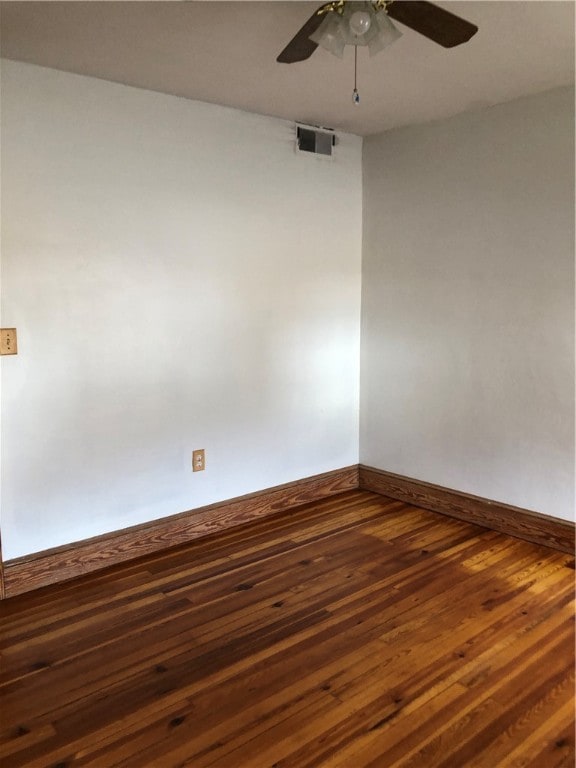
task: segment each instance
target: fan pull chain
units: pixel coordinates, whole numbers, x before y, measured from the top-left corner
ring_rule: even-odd
[[[352,98],[354,105],[359,105],[360,101],[360,96],[357,89],[357,46],[354,46],[355,50],[354,59],[354,88]]]

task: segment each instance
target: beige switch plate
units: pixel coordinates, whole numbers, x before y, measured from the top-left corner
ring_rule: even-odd
[[[205,470],[205,452],[203,448],[198,450],[194,450],[192,454],[192,468],[194,472],[202,471]]]
[[[13,355],[17,354],[17,335],[16,328],[5,328],[0,330],[0,355]]]

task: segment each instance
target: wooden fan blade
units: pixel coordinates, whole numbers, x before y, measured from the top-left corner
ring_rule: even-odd
[[[478,27],[432,3],[421,0],[394,0],[386,8],[389,17],[405,25],[446,48],[454,47],[468,41],[477,31]]]
[[[317,14],[325,6],[320,6],[310,18],[306,22],[283,50],[277,58],[277,62],[286,63],[294,63],[308,59],[317,48],[317,44],[310,40],[309,36],[315,32],[326,17],[325,14]]]

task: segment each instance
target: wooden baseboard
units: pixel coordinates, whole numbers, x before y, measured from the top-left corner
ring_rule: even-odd
[[[1,543],[0,539],[0,600],[3,600],[5,597],[4,570],[4,565],[2,556]]]
[[[77,577],[84,574],[181,544],[238,525],[358,487],[358,466],[354,465],[279,486],[122,530],[4,562],[4,584],[6,598],[48,585]]]
[[[374,492],[443,514],[505,533],[509,535],[565,552],[573,554],[575,547],[575,527],[574,523],[491,500],[366,466],[359,465],[359,485],[360,489]]]
[[[356,465],[315,476],[122,530],[4,562],[3,566],[4,596],[10,597],[98,570],[191,541],[198,538],[355,488],[370,491],[552,548],[573,554],[575,547],[575,527],[573,523],[370,467]]]

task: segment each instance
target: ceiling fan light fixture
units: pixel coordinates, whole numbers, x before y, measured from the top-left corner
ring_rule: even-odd
[[[339,58],[343,58],[345,45],[368,46],[370,56],[373,56],[398,39],[402,34],[394,25],[388,16],[384,8],[377,10],[371,2],[357,2],[350,0],[344,5],[343,11],[328,11],[315,32],[309,36],[310,40]]]
[[[308,37],[310,40],[328,51],[339,58],[343,58],[344,50],[346,44],[346,40],[343,34],[342,21],[341,16],[337,13],[331,11],[326,14],[324,19],[316,31]]]
[[[384,8],[375,14],[374,26],[378,27],[378,33],[368,42],[369,53],[370,57],[375,55],[393,43],[401,37],[403,33],[394,25]]]
[[[345,4],[340,24],[346,44],[357,46],[366,46],[378,33],[378,28],[375,23],[375,18],[376,14],[373,6],[371,2],[356,2],[350,0]]]

